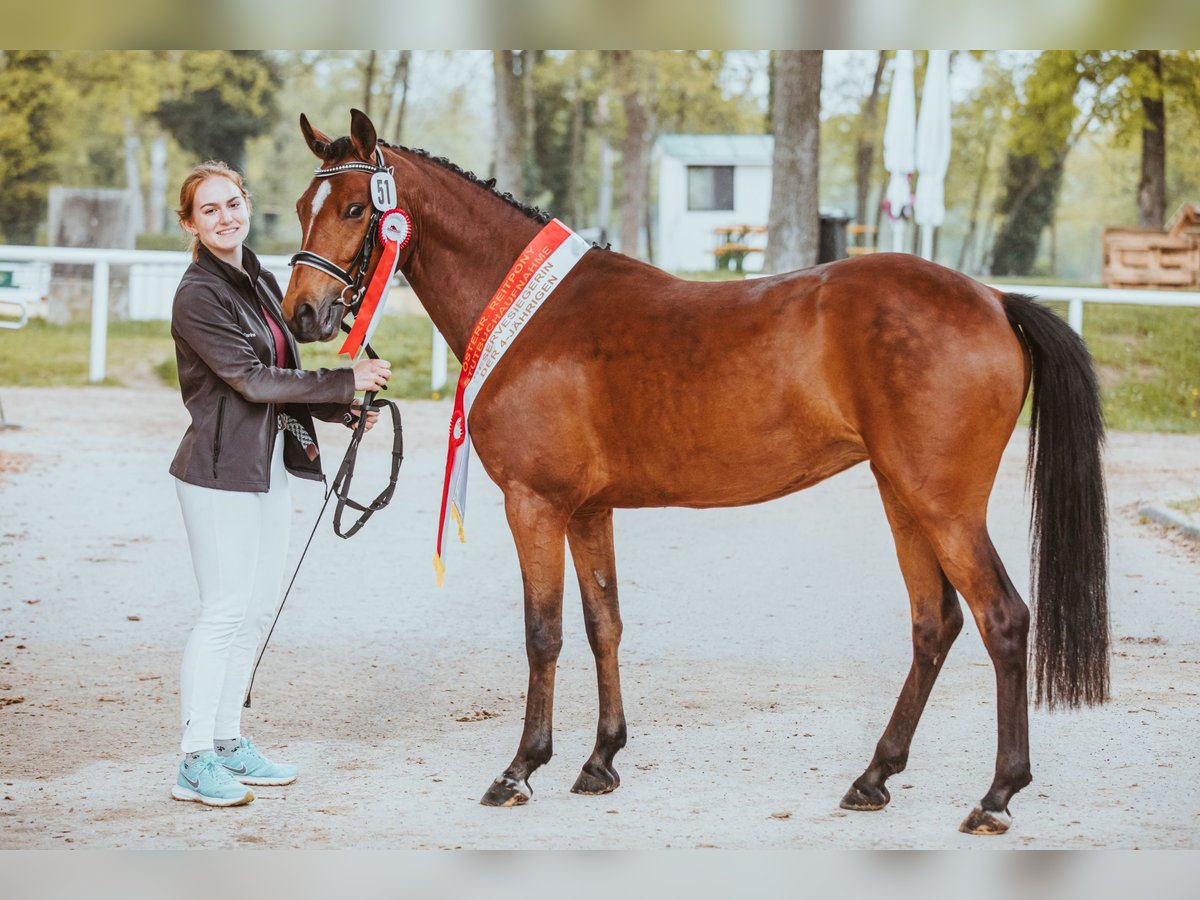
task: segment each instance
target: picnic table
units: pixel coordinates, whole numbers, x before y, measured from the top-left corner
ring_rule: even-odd
[[[719,226],[713,230],[718,243],[713,251],[715,258],[715,266],[717,270],[730,270],[740,273],[744,272],[744,263],[747,256],[752,253],[763,253],[766,247],[748,243],[752,236],[767,234],[766,226],[748,225]]]

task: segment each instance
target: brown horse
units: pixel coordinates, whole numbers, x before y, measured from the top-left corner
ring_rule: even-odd
[[[995,667],[999,743],[993,782],[960,828],[976,834],[1006,831],[1010,798],[1031,781],[1028,746],[1027,643],[1031,617],[988,537],[986,510],[995,474],[1033,381],[1028,480],[1032,486],[1037,700],[1052,706],[1102,703],[1107,695],[1106,510],[1100,455],[1103,433],[1094,369],[1082,341],[1053,313],[1023,296],[1000,293],[954,271],[906,254],[878,254],[756,280],[714,283],[684,281],[628,256],[595,246],[589,250],[527,326],[481,391],[471,413],[470,432],[479,460],[502,491],[523,577],[529,683],[523,732],[514,760],[481,799],[485,805],[508,806],[528,802],[530,774],[550,759],[555,670],[561,645],[565,534],[580,586],[587,633],[599,674],[599,718],[596,743],[572,791],[603,795],[620,784],[612,759],[627,741],[617,659],[621,633],[612,527],[614,507],[721,507],[762,502],[800,490],[865,460],[872,467],[893,533],[911,607],[913,660],[894,710],[869,764],[840,802],[845,809],[879,810],[890,801],[885,779],[903,770],[918,719],[963,620],[957,593],[964,597]],[[354,110],[350,136],[332,140],[300,118],[304,137],[324,169],[358,161],[335,176],[316,178],[296,205],[306,248],[350,270],[365,238],[371,168],[379,157],[394,170],[400,206],[411,215],[412,239],[400,252],[399,265],[438,329],[461,360],[477,318],[514,261],[548,218],[442,159],[379,142],[368,116]],[[296,267],[282,306],[300,340],[332,339],[342,314],[343,283],[310,265]]]

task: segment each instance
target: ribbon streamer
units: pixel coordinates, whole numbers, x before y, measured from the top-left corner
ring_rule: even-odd
[[[347,338],[338,354],[356,357],[362,346],[369,343],[378,325],[398,262],[399,251],[407,244],[411,233],[410,221],[406,213],[394,208],[382,216],[379,225],[379,238],[383,249],[381,258],[373,274],[366,293]]]
[[[440,587],[444,579],[443,549],[450,522],[456,522],[460,542],[465,542],[464,527],[467,476],[470,452],[468,421],[472,404],[482,385],[518,334],[591,246],[558,220],[552,220],[534,238],[521,253],[488,303],[472,331],[464,356],[451,418],[447,459],[434,564]]]

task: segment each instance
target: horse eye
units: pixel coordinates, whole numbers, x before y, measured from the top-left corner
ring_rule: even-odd
[[[365,207],[363,204],[353,204],[345,211],[345,218],[351,219],[360,217],[364,211]]]

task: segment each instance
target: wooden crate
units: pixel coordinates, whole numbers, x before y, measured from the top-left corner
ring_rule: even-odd
[[[1155,230],[1108,228],[1103,232],[1103,267],[1102,278],[1105,286],[1116,288],[1188,289],[1200,289],[1200,236],[1183,231],[1177,235]]]
[[[1200,205],[1193,203],[1184,203],[1167,225],[1167,232],[1174,237],[1192,236],[1200,241]]]

